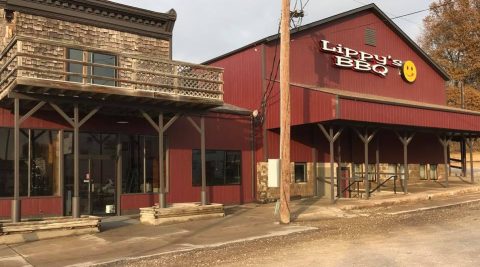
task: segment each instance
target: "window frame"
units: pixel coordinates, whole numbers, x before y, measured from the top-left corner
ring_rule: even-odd
[[[233,184],[221,184],[209,185],[208,182],[208,177],[206,177],[207,182],[206,186],[210,187],[217,186],[241,186],[243,183],[243,158],[242,151],[240,150],[232,150],[212,149],[206,149],[205,151],[206,155],[208,151],[213,151],[217,152],[221,151],[224,152],[224,163],[223,161],[224,167],[224,175],[223,175],[225,183],[227,179],[226,175],[227,175],[226,169],[227,159],[227,152],[238,152],[240,156],[240,164],[239,173],[240,179],[239,183]],[[191,156],[192,162],[192,170],[191,175],[192,173],[191,181],[192,187],[202,187],[201,183],[199,185],[195,185],[194,183],[193,162],[195,155],[194,151],[199,151],[201,154],[201,149],[192,149],[192,158]],[[201,181],[201,177],[200,176],[200,181]]]
[[[423,181],[427,180],[428,181],[429,179],[427,175],[427,165],[425,164],[419,164],[419,174],[420,172],[419,177],[421,181]],[[423,173],[422,170],[422,166],[423,168]],[[422,172],[423,174],[423,179],[422,176]]]
[[[438,164],[429,164],[429,179],[432,180],[438,180]],[[436,177],[431,177],[432,171],[432,166],[435,166],[434,171],[435,175],[434,176]]]
[[[84,53],[87,53],[87,63],[97,64],[99,63],[93,63],[95,54],[99,54],[111,56],[114,58],[114,65],[110,65],[102,64],[107,66],[118,67],[118,60],[119,56],[114,54],[107,54],[103,52],[100,52],[92,50],[83,50],[72,48],[65,48],[64,58],[68,60],[72,60],[71,57],[71,50],[74,50],[82,52],[82,62],[84,62]],[[73,76],[65,75],[64,78],[65,81],[76,83],[83,83],[83,78],[77,76]],[[115,85],[109,85],[95,84],[93,78],[87,78],[87,84],[102,86],[118,87],[118,81],[111,81]],[[70,64],[82,65],[82,75],[83,73],[83,69],[84,65],[80,63],[64,62],[64,69],[66,72],[70,72]],[[87,75],[94,75],[94,70],[95,66],[87,66]],[[118,72],[116,68],[112,68],[114,73],[113,77],[103,76],[109,78],[118,79]],[[68,80],[71,77],[76,77],[82,79],[82,82]],[[107,67],[97,67],[100,68],[109,68]],[[101,80],[100,78],[96,80]]]
[[[294,182],[299,184],[303,184],[308,183],[307,162],[295,162],[294,165]],[[297,182],[296,176],[297,178],[296,171],[296,167],[298,166],[302,166],[303,168],[303,181]]]

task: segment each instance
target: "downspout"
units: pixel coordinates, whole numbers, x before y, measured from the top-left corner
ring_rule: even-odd
[[[253,114],[250,116],[251,120],[251,176],[252,182],[251,180],[252,186],[252,200],[256,203],[261,204],[265,204],[266,202],[267,201],[262,201],[257,199],[256,196],[255,183],[256,185],[255,172],[255,139],[254,116]]]

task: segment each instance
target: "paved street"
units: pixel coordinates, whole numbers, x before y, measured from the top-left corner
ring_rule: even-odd
[[[336,219],[324,221],[295,223],[299,225],[319,228],[317,230],[285,236],[264,239],[183,253],[179,253],[135,261],[119,263],[110,266],[343,266],[479,266],[480,262],[480,231],[478,225],[480,218],[480,205],[478,201],[456,206],[428,210],[424,209],[433,202],[413,205],[423,210],[416,212],[401,213],[402,207],[386,209],[363,210],[356,213],[361,216],[344,219]]]

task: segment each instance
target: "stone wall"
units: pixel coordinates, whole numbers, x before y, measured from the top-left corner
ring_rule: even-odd
[[[168,59],[170,58],[170,43],[169,41],[123,32],[59,20],[17,12],[15,12],[14,24],[15,24],[14,34],[68,42],[80,45],[92,46],[101,49],[106,49],[113,52],[123,52],[138,55]],[[3,15],[2,23],[6,23]],[[0,34],[5,34],[5,32],[0,31]]]
[[[274,201],[280,197],[280,188],[268,187],[268,162],[257,162],[257,199],[262,200]],[[314,190],[314,177],[313,162],[307,163],[307,183],[295,183],[294,174],[294,163],[291,164],[291,197],[310,197],[315,195]],[[331,193],[330,180],[330,163],[317,163],[317,177],[321,178],[317,182],[319,197],[330,198]],[[420,164],[409,164],[409,177],[408,184],[414,184],[424,182],[431,182],[430,171],[429,173],[430,165],[426,164],[426,180],[420,180]],[[437,180],[445,180],[445,164],[437,164]],[[397,190],[401,191],[401,185],[400,164],[396,164],[395,172],[398,176],[397,185]],[[388,166],[390,165],[381,163],[379,166],[379,173],[386,173],[390,172]],[[352,163],[342,163],[342,168],[348,168],[351,178],[352,176]],[[381,183],[393,175],[381,174],[379,176]],[[337,177],[338,164],[334,163],[334,177]],[[336,178],[334,181],[334,191],[337,195],[338,186]],[[371,190],[377,185],[376,181],[371,181]],[[384,184],[388,186],[393,186],[393,180]],[[366,184],[362,182],[359,189],[363,190]],[[343,184],[347,184],[346,180]]]
[[[273,201],[280,198],[280,187],[268,187],[268,162],[257,162],[257,199],[262,200]],[[294,169],[294,163],[291,163],[291,189],[290,187],[292,197],[310,197],[314,196],[314,176],[313,163],[309,162],[307,165],[307,182],[297,183],[295,182]]]

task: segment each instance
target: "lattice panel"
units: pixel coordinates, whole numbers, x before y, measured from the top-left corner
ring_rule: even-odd
[[[136,89],[152,91],[163,93],[168,93],[172,94],[174,93],[174,89],[161,87],[161,85],[157,86],[142,85],[138,84],[136,85]]]
[[[153,83],[161,85],[169,85],[173,86],[174,84],[174,78],[167,76],[150,74],[146,73],[137,72],[136,77],[137,75],[136,81],[141,82]]]
[[[164,62],[152,61],[140,59],[138,59],[137,62],[137,66],[136,66],[138,70],[146,70],[150,71],[161,72],[169,74],[174,74],[174,71],[175,67],[173,64]]]
[[[190,90],[178,90],[178,94],[180,95],[196,97],[202,98],[221,99],[221,95],[220,95],[213,93],[205,92]]]
[[[219,91],[220,87],[220,84],[211,82],[200,81],[187,79],[179,79],[178,85],[182,87],[194,88],[195,89],[202,89],[215,91]]]

